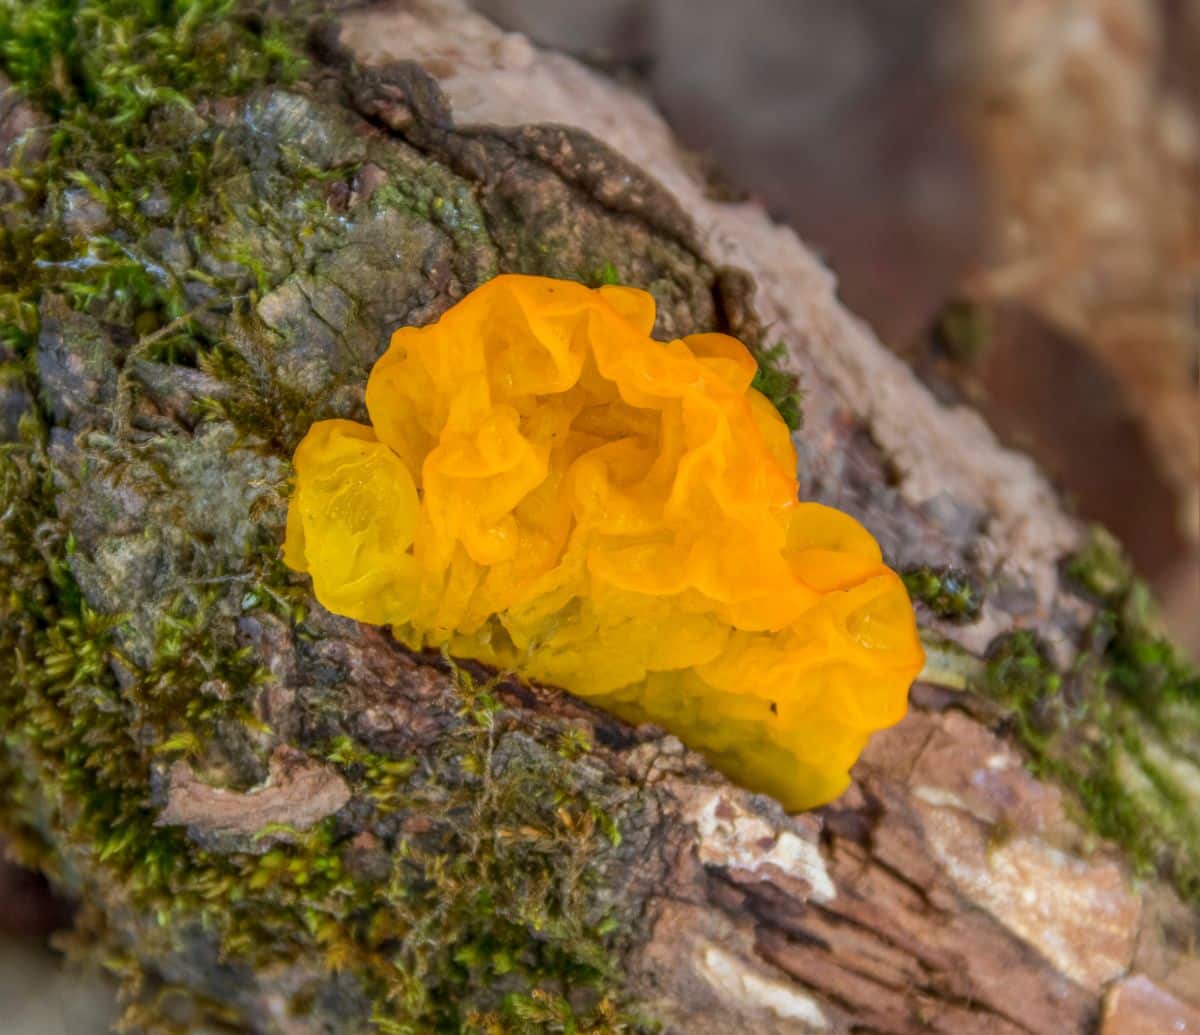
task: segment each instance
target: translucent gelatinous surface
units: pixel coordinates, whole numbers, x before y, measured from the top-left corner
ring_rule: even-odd
[[[750,384],[757,367],[744,345],[727,336],[705,333],[666,343],[651,339],[655,304],[646,292],[533,277],[501,276],[475,290],[429,327],[399,329],[371,374],[365,396],[372,426],[336,420],[316,423],[295,453],[296,486],[288,517],[285,561],[311,575],[318,600],[330,610],[365,622],[390,625],[412,647],[435,646],[566,689],[631,721],[655,721],[704,754],[734,779],[797,810],[829,801],[841,792],[870,732],[898,721],[923,658],[907,593],[862,525],[838,510],[796,500],[795,453],[785,424]]]

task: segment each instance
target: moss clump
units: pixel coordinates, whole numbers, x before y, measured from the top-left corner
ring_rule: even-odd
[[[1118,602],[1135,589],[1136,581],[1132,566],[1115,537],[1102,527],[1094,526],[1090,531],[1085,545],[1074,555],[1069,558],[1065,566],[1067,576],[1078,587],[1094,599],[1102,603]]]
[[[622,925],[615,907],[593,895],[598,863],[619,847],[621,839],[598,780],[579,759],[579,740],[565,733],[556,750],[548,750],[517,730],[504,731],[504,714],[488,683],[478,688],[465,672],[456,670],[466,724],[443,750],[431,776],[409,781],[402,792],[403,809],[432,823],[424,836],[407,840],[389,861],[388,892],[364,926],[369,938],[390,951],[375,956],[376,1022],[383,1033],[438,1031],[522,1032],[559,1031],[614,1033],[646,1029],[617,1005],[612,943]]]
[[[174,357],[194,352],[198,330],[193,320],[173,325],[192,309],[182,278],[142,249],[154,224],[202,225],[215,179],[222,175],[219,145],[196,135],[196,105],[206,97],[236,95],[264,83],[293,80],[305,64],[293,24],[261,16],[261,5],[207,0],[0,0],[0,64],[15,86],[50,121],[24,140],[10,176],[17,191],[4,207],[0,247],[0,340],[24,353],[37,328],[37,303],[46,290],[62,291],[78,308],[102,311],[115,322],[143,336],[172,325],[156,349]]]
[[[982,594],[978,586],[967,572],[951,567],[936,567],[922,565],[909,568],[902,572],[902,579],[911,597],[924,605],[938,618],[954,622],[970,622],[978,618],[982,605]]]
[[[789,371],[782,365],[787,353],[785,343],[778,342],[773,345],[753,350],[758,369],[751,386],[766,397],[777,409],[790,430],[797,431],[803,426],[802,393],[797,375]]]
[[[1066,563],[1066,571],[1099,606],[1078,660],[1070,672],[1057,672],[1043,646],[1028,632],[1011,633],[993,644],[977,688],[1004,705],[1011,726],[1032,757],[1035,771],[1075,790],[1092,825],[1102,835],[1120,842],[1139,871],[1165,873],[1186,898],[1200,903],[1200,674],[1158,630],[1145,586],[1137,580],[1114,538],[1097,529],[1086,546]]]
[[[166,106],[188,107],[194,97],[224,92],[234,96],[260,83],[295,77],[303,62],[292,23],[263,17],[265,5],[231,0],[5,0],[0,6],[0,55],[7,75],[21,93],[64,128],[80,113],[112,122],[110,131],[122,137]]]
[[[610,260],[605,263],[589,277],[583,280],[589,287],[614,286],[622,283],[619,271],[613,262]]]

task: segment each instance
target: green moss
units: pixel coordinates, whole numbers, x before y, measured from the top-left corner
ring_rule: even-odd
[[[1031,632],[1019,630],[1001,637],[990,646],[983,677],[997,699],[1023,717],[1029,717],[1036,708],[1044,707],[1058,696],[1062,688],[1062,677],[1055,668],[1043,643]]]
[[[779,342],[771,346],[755,350],[755,359],[759,365],[751,386],[766,397],[777,409],[790,430],[797,431],[803,426],[802,393],[797,375],[787,370],[782,364],[787,352],[785,343]]]
[[[619,273],[616,267],[612,261],[606,261],[603,265],[596,273],[593,279],[594,286],[616,285],[621,282]]]
[[[1191,901],[1200,901],[1200,797],[1196,791],[1200,768],[1200,674],[1158,630],[1145,586],[1137,580],[1114,538],[1096,529],[1087,545],[1066,563],[1066,569],[1100,609],[1087,631],[1080,658],[1069,672],[1057,672],[1043,646],[1029,632],[1010,633],[993,644],[977,688],[1002,704],[1009,724],[1030,754],[1035,772],[1075,790],[1084,812],[1097,832],[1122,844],[1138,871],[1164,873]]]
[[[230,0],[37,0],[5,0],[0,7],[0,56],[10,80],[41,109],[63,124],[81,110],[122,128],[150,120],[165,105],[188,106],[192,97],[215,92],[236,94],[263,81],[294,77],[303,61],[285,22],[261,20],[262,6]]]
[[[152,227],[166,224],[194,233],[209,225],[215,200],[214,184],[225,172],[219,138],[205,142],[196,108],[206,97],[236,94],[266,82],[293,79],[304,66],[296,28],[257,13],[262,5],[209,0],[0,0],[0,65],[16,86],[50,121],[26,137],[11,175],[18,191],[4,203],[0,228],[0,340],[27,356],[37,334],[39,301],[48,290],[67,296],[73,305],[139,336],[170,327],[147,358],[188,359],[213,343],[193,318],[184,279],[142,248]],[[240,286],[224,285],[226,298],[236,297]]]
[[[982,592],[968,573],[957,568],[922,565],[909,568],[902,572],[902,579],[912,599],[924,604],[935,616],[944,620],[958,622],[970,622],[978,617],[982,604]]]
[[[419,841],[408,841],[393,861],[389,887],[402,888],[373,919],[374,937],[394,946],[381,982],[393,1007],[381,1031],[632,1031],[635,1023],[615,1007],[611,945],[621,925],[615,913],[592,893],[597,864],[620,843],[598,783],[588,788],[582,769],[513,729],[505,733],[503,713],[488,684],[477,687],[466,672],[456,670],[465,724],[436,764],[434,778],[408,782],[408,807],[431,819],[435,828]],[[537,1027],[527,1010],[530,1003],[552,1004],[560,1028]]]
[[[1106,530],[1095,525],[1089,532],[1087,541],[1080,551],[1068,559],[1065,567],[1068,577],[1082,590],[1100,602],[1117,601],[1133,588],[1135,581],[1133,569],[1116,538]]]

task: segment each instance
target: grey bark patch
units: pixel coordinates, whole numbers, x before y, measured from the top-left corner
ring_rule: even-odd
[[[175,421],[189,430],[193,429],[199,418],[197,408],[202,400],[219,400],[229,396],[228,386],[221,380],[198,369],[138,359],[133,362],[131,373],[136,379],[146,398],[154,404],[158,413]]]
[[[303,163],[310,163],[324,170],[365,161],[367,154],[367,142],[364,136],[322,102],[295,92],[268,89],[251,100],[242,110],[242,122],[250,131],[252,142],[249,149],[251,157],[266,165],[284,161],[286,170],[293,172]]]
[[[33,400],[26,387],[23,375],[17,370],[7,371],[0,365],[0,442],[12,442],[18,439],[21,418],[33,407]]]
[[[90,426],[105,426],[108,421],[108,411],[116,400],[116,367],[117,348],[106,329],[96,320],[71,308],[61,296],[49,295],[42,300],[37,348],[37,366],[43,397],[56,422],[78,430]]]
[[[104,205],[83,188],[76,188],[66,192],[63,200],[64,208],[61,219],[63,228],[67,233],[82,237],[98,235],[108,230],[112,226],[110,216]]]

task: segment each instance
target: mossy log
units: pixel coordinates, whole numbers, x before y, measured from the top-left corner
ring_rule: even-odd
[[[120,976],[132,1030],[287,1032],[560,1031],[994,1033],[1183,1030],[1199,1025],[1200,687],[1146,618],[1140,590],[1111,544],[1080,527],[1030,461],[1001,447],[972,411],[942,405],[836,301],[833,278],[793,235],[754,206],[714,200],[646,102],[564,57],[541,51],[446,0],[353,9],[307,38],[307,66],[285,75],[274,64],[234,96],[192,80],[187,104],[150,109],[131,164],[79,150],[55,136],[46,98],[5,90],[0,139],[15,174],[6,184],[2,423],[0,823],[14,851],[81,902],[71,945]],[[506,270],[632,284],[656,296],[660,336],[719,328],[757,349],[771,393],[798,418],[802,494],[853,512],[910,576],[931,658],[908,719],[874,739],[843,799],[798,817],[730,784],[661,730],[629,728],[562,693],[401,649],[386,632],[325,613],[280,561],[291,451],[314,418],[363,418],[362,385],[393,327],[430,321],[484,279]],[[264,46],[261,22],[239,27]],[[99,127],[93,146],[117,146]]]

